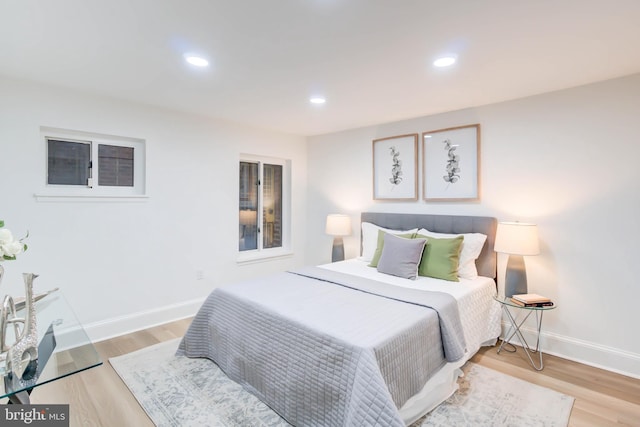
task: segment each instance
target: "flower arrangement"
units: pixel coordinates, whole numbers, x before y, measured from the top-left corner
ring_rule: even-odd
[[[0,262],[7,260],[15,260],[17,255],[27,250],[28,246],[22,242],[27,238],[28,234],[21,239],[15,239],[9,229],[4,228],[4,221],[0,220]]]

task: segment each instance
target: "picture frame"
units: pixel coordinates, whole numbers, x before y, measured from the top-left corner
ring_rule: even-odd
[[[423,175],[423,195],[425,201],[470,201],[480,201],[480,123],[431,131],[422,133]]]
[[[415,133],[376,139],[372,141],[373,163],[373,200],[404,201],[418,201],[418,142],[419,134]]]

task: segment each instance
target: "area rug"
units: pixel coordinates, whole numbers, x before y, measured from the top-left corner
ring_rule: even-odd
[[[193,359],[174,355],[180,340],[172,340],[128,354],[110,359],[111,364],[156,426],[186,427],[190,426],[233,427],[245,426],[264,427],[279,427],[290,425],[258,399],[231,380],[212,362],[207,359]],[[471,364],[465,376],[459,379],[460,390],[431,412],[414,423],[411,427],[446,426],[510,426],[527,427],[531,426],[560,427],[567,426],[574,398],[515,378],[475,364]]]

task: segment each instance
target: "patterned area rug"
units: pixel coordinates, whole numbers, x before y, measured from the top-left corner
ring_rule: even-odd
[[[174,356],[179,340],[172,340],[125,355],[110,359],[111,364],[134,395],[145,411],[157,426],[198,426],[233,427],[244,426],[277,427],[290,425],[267,406],[240,386],[227,378],[214,363],[206,359],[192,359]],[[567,426],[574,399],[570,397],[472,363],[465,376],[459,379],[460,390],[430,413],[414,423],[411,427],[444,426],[515,426],[522,427],[537,426],[554,427]]]

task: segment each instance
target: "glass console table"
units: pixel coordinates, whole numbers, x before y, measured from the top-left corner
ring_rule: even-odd
[[[0,398],[9,398],[9,403],[22,404],[30,403],[30,394],[33,389],[39,386],[103,364],[100,357],[61,291],[57,290],[35,303],[39,341],[38,352],[38,359],[30,363],[22,378],[18,378],[11,372],[6,372],[3,361],[0,368]],[[18,311],[18,317],[24,317],[24,308]]]

